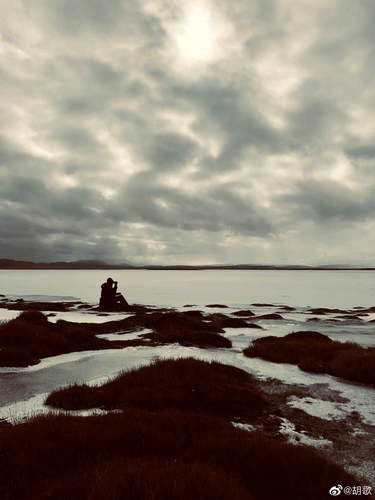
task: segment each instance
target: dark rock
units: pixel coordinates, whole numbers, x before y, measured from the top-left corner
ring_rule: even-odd
[[[214,308],[228,308],[228,306],[227,305],[219,304],[208,304],[210,305],[206,305],[205,307]]]

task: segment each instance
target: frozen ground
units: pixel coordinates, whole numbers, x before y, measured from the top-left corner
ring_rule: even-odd
[[[288,441],[294,444],[304,444],[308,446],[312,446],[316,448],[319,448],[332,445],[332,442],[322,437],[316,438],[311,437],[304,431],[299,432],[295,430],[295,425],[287,419],[283,418],[280,427],[280,433],[288,437]]]
[[[276,364],[261,359],[245,357],[242,352],[254,339],[268,335],[283,336],[293,331],[310,330],[319,331],[338,341],[352,341],[367,347],[375,345],[375,323],[368,323],[375,315],[363,316],[363,321],[343,319],[334,323],[326,320],[337,319],[341,314],[327,314],[319,317],[320,321],[308,322],[311,317],[316,317],[305,307],[288,313],[279,307],[258,307],[245,305],[228,308],[188,307],[180,310],[196,309],[208,313],[232,314],[242,309],[250,309],[257,315],[280,313],[284,319],[258,320],[263,329],[239,328],[226,328],[224,335],[232,341],[232,349],[203,349],[178,345],[129,347],[121,349],[72,353],[43,359],[39,364],[24,368],[0,368],[0,419],[19,421],[32,415],[54,411],[44,405],[47,395],[55,389],[77,382],[92,384],[101,384],[122,371],[148,364],[158,358],[192,357],[205,360],[214,360],[243,369],[263,381],[275,381],[294,388],[302,388],[306,393],[291,395],[287,400],[286,406],[292,411],[299,411],[306,416],[306,422],[310,418],[321,420],[322,432],[314,426],[310,429],[301,427],[301,419],[285,418],[280,419],[278,432],[292,442],[320,448],[327,453],[339,454],[349,469],[362,474],[372,480],[375,476],[374,460],[367,458],[372,452],[365,449],[367,445],[375,436],[375,389],[345,382],[328,375],[312,374],[301,371],[297,366],[286,364]],[[68,312],[58,312],[49,317],[50,322],[60,319],[81,322],[103,322],[123,318],[130,315],[112,313],[106,316],[99,316],[95,311],[76,309]],[[109,340],[137,340],[150,331],[143,330],[124,334],[117,333],[99,335]],[[330,427],[340,425],[341,443],[336,443],[325,431],[324,421]],[[8,320],[18,315],[19,311],[0,309],[0,320]],[[249,432],[256,430],[250,424],[234,422],[235,426]],[[102,411],[96,409],[74,414],[83,416]],[[343,452],[343,441],[347,440],[348,451]],[[354,418],[355,424],[348,425]]]
[[[366,322],[374,315],[365,316],[363,322],[343,320],[339,323],[330,323],[325,320],[336,318],[340,314],[328,314],[320,317],[320,322],[306,322],[309,318],[314,317],[306,307],[290,312],[283,311],[280,306],[264,307],[241,305],[229,308],[195,307],[183,308],[180,310],[198,309],[208,313],[219,313],[232,314],[241,309],[251,309],[257,316],[276,312],[282,315],[283,320],[262,320],[258,321],[264,330],[245,328],[227,328],[224,335],[232,341],[232,349],[203,349],[183,347],[176,345],[157,347],[131,347],[120,350],[91,351],[67,354],[43,359],[39,364],[25,368],[0,368],[0,417],[9,411],[17,414],[21,402],[29,408],[27,401],[63,385],[78,381],[89,382],[98,377],[110,377],[122,370],[149,362],[156,357],[168,357],[191,356],[206,359],[212,359],[237,366],[262,379],[273,378],[287,384],[301,384],[305,385],[326,384],[329,388],[340,392],[346,401],[335,406],[337,412],[346,415],[353,411],[359,412],[365,422],[375,425],[375,390],[341,381],[327,375],[315,375],[301,371],[298,367],[286,364],[275,364],[260,359],[246,358],[241,352],[254,339],[268,335],[283,336],[293,331],[308,330],[319,331],[338,341],[355,341],[363,346],[375,345],[375,323]],[[130,315],[113,313],[104,317],[90,310],[75,310],[67,312],[58,312],[49,318],[50,322],[60,319],[81,322],[103,322],[123,318]],[[309,413],[313,412],[323,418],[327,418],[327,402],[301,400],[289,403]],[[114,333],[101,336],[110,340],[130,340],[142,338],[147,330],[121,335]],[[7,320],[18,315],[19,311],[0,309],[0,320]],[[332,418],[336,418],[338,413],[332,412]],[[42,295],[35,298],[40,301]]]
[[[335,412],[327,412],[327,403],[323,406],[320,400],[293,399],[290,404],[307,412],[323,418],[335,418],[339,415],[346,416],[356,410],[364,423],[375,426],[375,390],[365,387],[344,382],[328,375],[317,375],[304,372],[294,365],[272,363],[256,358],[246,358],[242,353],[229,349],[210,350],[176,345],[154,347],[132,347],[101,351],[92,351],[62,355],[44,359],[40,364],[26,368],[0,368],[0,417],[6,418],[10,411],[16,417],[22,401],[27,413],[32,411],[36,396],[47,393],[61,386],[76,382],[92,382],[99,379],[104,380],[114,376],[124,369],[129,369],[146,364],[159,357],[166,358],[193,357],[206,360],[213,360],[238,367],[263,380],[275,379],[287,384],[295,384],[307,386],[322,384],[341,395],[343,402],[334,403]]]
[[[99,338],[103,338],[112,341],[125,340],[123,339],[130,340],[137,340],[141,339],[144,340],[148,340],[143,338],[144,336],[145,335],[152,332],[153,331],[148,329],[144,329],[142,330],[130,333],[126,333],[125,335],[122,333],[99,334],[96,336]]]

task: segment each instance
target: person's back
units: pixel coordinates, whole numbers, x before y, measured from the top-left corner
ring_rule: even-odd
[[[117,293],[118,283],[111,278],[108,278],[106,282],[101,285],[101,295],[99,304],[99,308],[103,310],[125,310],[129,308],[129,305],[126,300],[121,293]]]
[[[115,296],[113,292],[113,280],[109,277],[106,282],[101,285],[101,294],[100,301],[99,305],[101,309],[110,309],[113,307],[114,303]]]

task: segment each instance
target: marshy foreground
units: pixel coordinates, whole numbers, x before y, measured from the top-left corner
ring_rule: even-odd
[[[374,308],[298,310],[287,305],[253,304],[243,310],[213,303],[201,308],[190,305],[178,310],[136,305],[125,315],[104,316],[91,305],[78,302],[62,303],[42,303],[2,299],[2,307],[16,316],[0,325],[0,383],[4,390],[22,376],[22,382],[38,373],[38,381],[18,399],[8,395],[3,397],[0,415],[4,416],[0,426],[1,468],[0,498],[5,499],[230,499],[330,499],[329,490],[336,485],[373,487],[375,474],[374,454],[375,420],[375,348],[372,339]],[[107,376],[82,376],[82,371],[74,372],[73,354],[80,363],[89,356],[100,364],[105,358],[109,356]],[[55,383],[50,381],[51,370],[63,362],[77,375]],[[114,373],[111,361],[117,352],[120,360]],[[141,362],[131,365],[128,361],[135,352]],[[26,408],[18,413],[21,399]],[[39,397],[37,405],[30,404]]]

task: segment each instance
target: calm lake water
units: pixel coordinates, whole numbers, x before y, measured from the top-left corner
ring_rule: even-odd
[[[375,305],[375,272],[361,271],[269,271],[216,270],[194,271],[100,270],[0,270],[0,293],[15,295],[73,296],[89,302],[97,302],[100,285],[109,275],[119,281],[119,285],[129,302],[178,306],[189,304],[202,305],[212,303],[221,303],[229,305],[247,305],[253,302],[285,303],[289,305],[302,306],[350,307]]]
[[[226,315],[233,313],[237,307],[249,306],[252,302],[282,303],[297,306],[295,311],[282,313],[284,320],[266,320],[260,322],[264,330],[226,328],[224,335],[232,341],[232,349],[201,349],[175,345],[134,347],[118,350],[72,353],[45,359],[37,365],[25,368],[0,368],[0,418],[20,418],[35,412],[49,411],[43,404],[46,394],[58,387],[75,382],[97,383],[115,375],[122,370],[149,363],[156,357],[169,357],[192,356],[200,359],[215,360],[243,369],[256,376],[276,378],[285,383],[300,384],[324,384],[343,395],[345,402],[339,404],[339,410],[346,415],[354,410],[359,412],[365,421],[375,425],[375,393],[373,389],[351,384],[323,374],[318,375],[303,372],[296,366],[272,363],[262,360],[243,356],[242,351],[253,339],[268,335],[282,336],[291,332],[311,329],[311,324],[306,320],[312,317],[306,306],[350,307],[375,305],[375,273],[359,271],[228,271],[129,271],[41,271],[0,271],[0,293],[25,296],[42,296],[57,300],[63,296],[75,297],[91,302],[97,302],[100,284],[110,275],[117,280],[130,302],[178,306],[189,304],[203,305],[221,302],[234,308],[225,310]],[[339,341],[353,341],[365,346],[375,345],[375,336],[372,323],[373,315],[369,315],[361,322],[326,323],[325,318],[320,322],[314,322],[313,328]],[[109,320],[87,313],[74,311],[60,314],[73,321],[84,321]],[[257,314],[280,312],[277,308],[250,307]],[[11,313],[14,317],[19,312],[2,309],[0,315]],[[321,405],[319,398],[316,404]]]

